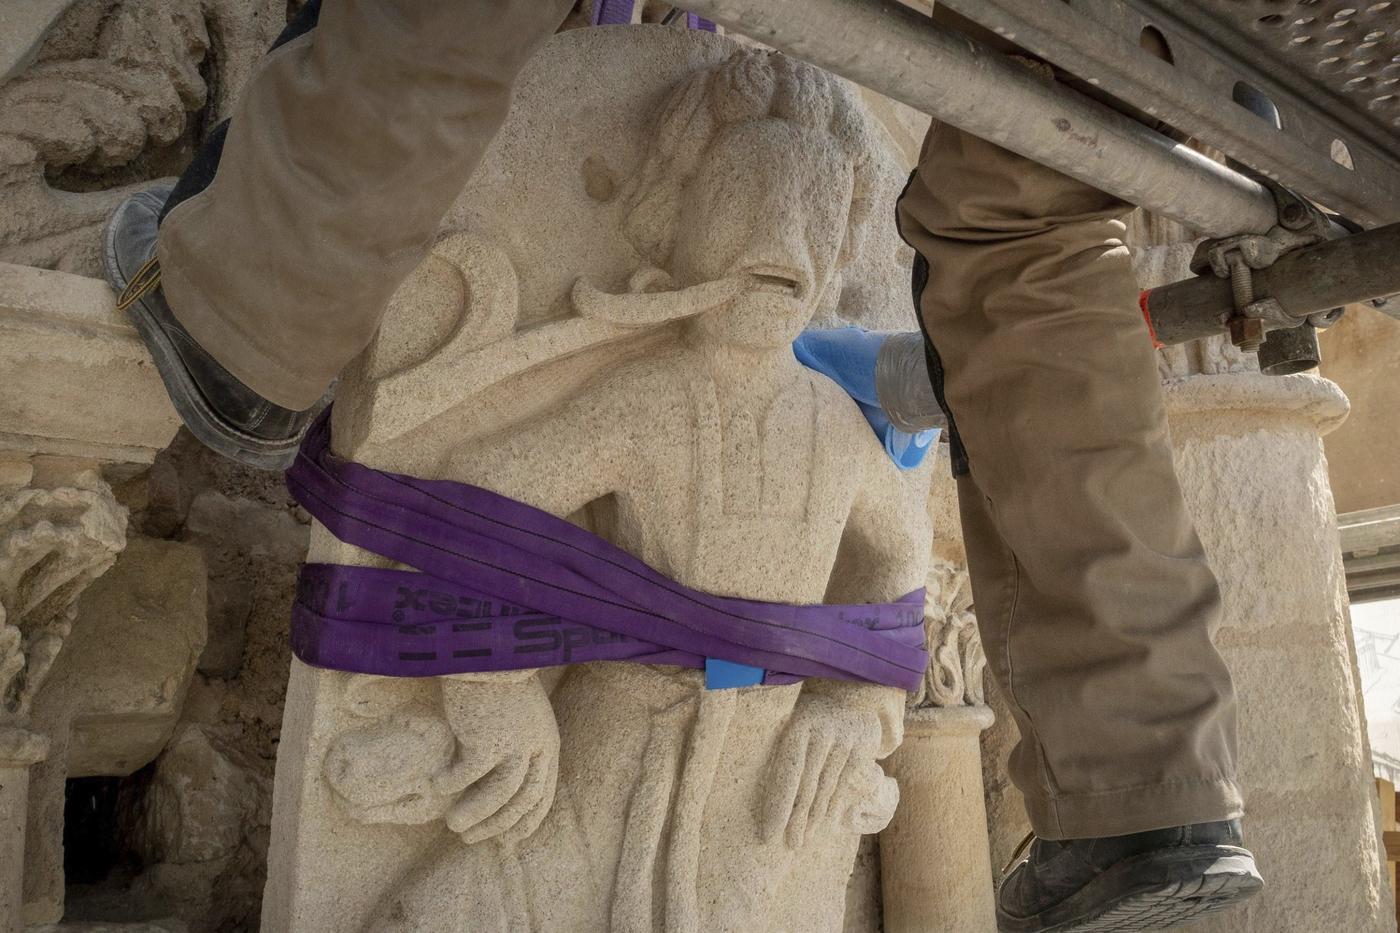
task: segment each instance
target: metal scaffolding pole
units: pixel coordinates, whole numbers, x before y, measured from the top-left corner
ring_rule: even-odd
[[[1045,83],[998,52],[935,24],[926,16],[894,0],[687,0],[686,8],[736,32],[815,64],[928,114],[1211,236],[1265,232],[1278,221],[1273,196],[1260,184],[1062,85]]]

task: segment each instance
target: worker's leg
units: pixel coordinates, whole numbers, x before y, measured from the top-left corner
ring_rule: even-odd
[[[558,27],[571,4],[565,0],[335,0],[325,4],[317,28],[279,47],[264,60],[234,111],[230,131],[212,185],[174,208],[161,223],[158,250],[164,295],[174,315],[193,339],[248,388],[280,407],[302,410],[313,405],[342,367],[370,341],[390,294],[423,257],[444,214],[504,120],[515,78],[533,50]]]
[[[1010,702],[1022,737],[1010,761],[1011,777],[1024,794],[1037,839],[998,890],[998,923],[1005,933],[1101,929],[1142,930],[1173,925],[1247,898],[1263,886],[1252,857],[1242,846],[1240,794],[1235,782],[1235,705],[1230,676],[1210,637],[1219,613],[1219,591],[1185,508],[1176,477],[1154,353],[1141,315],[1120,219],[1128,207],[1101,192],[948,126],[935,124],[898,209],[901,233],[916,251],[915,294],[928,340],[930,369],[948,414],[976,611],[989,665]]]
[[[1235,781],[1235,707],[1230,676],[1210,637],[1220,612],[1217,586],[1185,508],[1174,468],[1155,356],[1140,314],[1120,218],[1128,206],[1096,190],[946,125],[935,125],[898,211],[902,234],[927,264],[927,283],[919,298],[922,319],[939,358],[947,407],[966,456],[959,487],[977,613],[990,666],[1014,710],[1022,738],[1011,759],[1011,777],[1024,794],[1036,834],[1049,839],[1110,836],[1240,816],[1242,803]]]

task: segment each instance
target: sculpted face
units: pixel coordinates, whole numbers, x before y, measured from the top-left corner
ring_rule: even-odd
[[[672,274],[678,285],[687,286],[743,274],[752,286],[726,306],[698,319],[695,326],[714,339],[755,349],[784,347],[797,337],[816,311],[819,301],[836,274],[854,183],[851,161],[828,132],[769,117],[724,126],[707,149],[684,195],[672,261]]]

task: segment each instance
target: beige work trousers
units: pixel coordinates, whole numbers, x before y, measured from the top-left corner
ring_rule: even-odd
[[[534,50],[557,29],[572,6],[571,0],[327,0],[316,28],[276,49],[263,60],[235,107],[218,171],[208,189],[173,208],[162,224],[158,244],[162,286],[174,314],[189,333],[237,378],[275,404],[298,410],[314,405],[343,367],[369,344],[393,291],[425,257],[440,224],[506,117],[515,79]]]
[[[1139,315],[1118,216],[1125,206],[1081,184],[949,128],[937,128],[899,209],[902,232],[930,269],[920,311],[939,353],[947,402],[971,463],[960,490],[979,620],[993,672],[1014,704],[1023,739],[1011,764],[1038,833],[1049,838],[1108,835],[1233,816],[1241,811],[1234,775],[1234,707],[1229,676],[1209,637],[1218,612],[1218,591],[1183,506],[1173,468],[1154,357]],[[506,117],[513,82],[531,53],[557,28],[571,4],[563,0],[335,0],[326,3],[317,28],[277,49],[265,59],[236,108],[217,175],[208,189],[175,207],[162,225],[159,246],[163,287],[181,324],[240,380],[280,406],[306,409],[372,337],[392,291],[424,257],[441,220]]]
[[[947,125],[933,124],[897,212],[902,236],[918,253],[915,284],[933,371],[951,417],[960,506],[977,618],[990,668],[1014,712],[1021,737],[1009,764],[1038,836],[1055,839],[1107,836],[1240,816],[1243,804],[1235,781],[1236,711],[1230,675],[1211,639],[1220,613],[1219,590],[1185,507],[1176,477],[1156,359],[1139,306],[1121,219],[1129,207],[1106,194]]]

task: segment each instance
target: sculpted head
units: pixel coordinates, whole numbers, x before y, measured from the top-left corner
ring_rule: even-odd
[[[856,255],[869,217],[873,172],[868,160],[871,130],[865,112],[847,85],[814,67],[775,53],[741,50],[717,66],[694,74],[674,90],[660,112],[652,148],[627,191],[626,235],[639,252],[681,288],[740,276],[746,283],[738,296],[693,322],[707,337],[756,349],[784,347],[798,335],[818,309],[840,292],[840,269]]]

